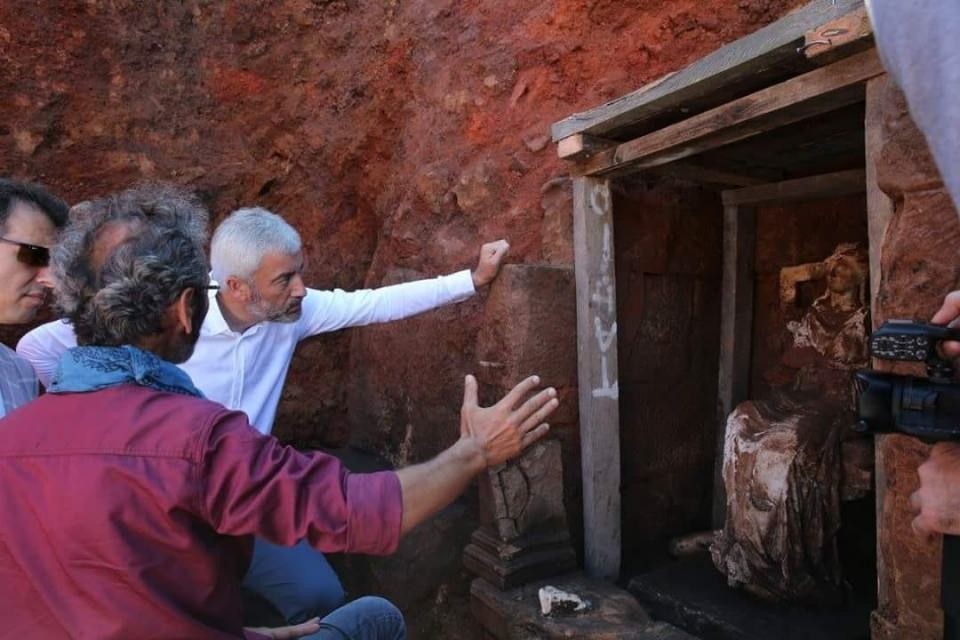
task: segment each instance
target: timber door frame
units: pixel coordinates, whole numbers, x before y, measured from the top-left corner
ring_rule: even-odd
[[[816,0],[764,28],[718,50],[677,73],[599,107],[554,123],[552,130],[560,158],[570,161],[573,186],[574,238],[578,326],[578,374],[584,517],[584,563],[587,574],[615,580],[621,561],[621,493],[616,306],[611,179],[666,166],[711,182],[744,187],[724,193],[724,282],[718,410],[721,414],[746,393],[744,370],[749,367],[749,347],[744,360],[743,344],[749,339],[752,299],[752,252],[756,205],[766,197],[791,198],[792,189],[813,189],[825,176],[769,184],[755,177],[691,166],[687,158],[865,100],[867,82],[885,73],[874,48],[862,0]],[[847,186],[854,177],[849,172],[825,179],[833,188],[838,180]],[[667,125],[644,128],[645,123],[669,121]],[[861,170],[858,189],[863,192],[866,183]],[[721,447],[724,426],[718,424]]]

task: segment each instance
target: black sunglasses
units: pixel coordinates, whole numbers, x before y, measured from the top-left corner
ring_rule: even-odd
[[[0,237],[0,241],[19,246],[16,257],[18,261],[28,266],[35,267],[44,267],[49,266],[50,260],[50,252],[49,248]]]

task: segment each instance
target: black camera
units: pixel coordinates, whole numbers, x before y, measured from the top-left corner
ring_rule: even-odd
[[[953,381],[954,369],[951,363],[940,355],[937,347],[940,342],[948,340],[960,341],[960,330],[942,326],[902,320],[891,320],[884,323],[870,338],[871,355],[876,358],[895,361],[922,362],[926,364],[928,379],[867,370],[855,373],[859,421],[855,427],[857,431],[865,433],[903,433],[929,441],[960,440],[960,386]]]

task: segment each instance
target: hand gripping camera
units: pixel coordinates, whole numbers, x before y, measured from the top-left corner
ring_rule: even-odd
[[[937,349],[939,343],[946,340],[960,340],[960,329],[901,320],[892,320],[884,323],[870,338],[871,355],[879,359],[896,361],[923,362],[927,368],[928,379],[867,370],[855,373],[859,420],[855,428],[863,433],[903,433],[929,441],[960,440],[960,386],[953,382],[954,369],[951,363],[940,356]]]
[[[865,370],[855,374],[859,420],[855,428],[862,433],[903,433],[931,442],[960,439],[960,385],[953,382],[954,369],[951,363],[940,356],[937,348],[940,341],[960,340],[960,330],[942,326],[898,320],[886,322],[872,334],[870,344],[873,357],[893,361],[924,362],[927,368],[928,379]],[[960,536],[944,536],[941,578],[941,601],[944,614],[944,639],[960,640]]]

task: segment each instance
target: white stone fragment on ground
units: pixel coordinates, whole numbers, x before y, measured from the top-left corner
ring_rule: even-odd
[[[545,616],[561,612],[571,612],[575,613],[587,610],[590,606],[590,602],[581,598],[576,594],[564,591],[552,586],[546,586],[539,589],[538,595],[541,608],[541,613]]]

